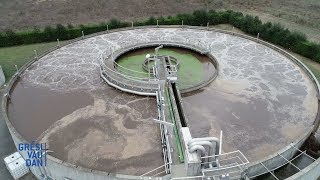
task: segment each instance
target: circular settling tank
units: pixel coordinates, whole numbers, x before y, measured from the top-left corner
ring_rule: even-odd
[[[25,140],[29,141],[36,140],[47,144],[50,150],[47,171],[50,176],[59,179],[66,177],[78,177],[72,171],[76,172],[84,177],[94,177],[84,172],[104,171],[109,176],[120,174],[139,176],[163,164],[159,125],[150,120],[157,116],[156,100],[152,97],[141,96],[125,93],[107,85],[99,76],[99,57],[106,49],[113,47],[115,51],[135,43],[162,42],[167,41],[195,45],[207,50],[209,55],[213,56],[219,64],[218,76],[213,82],[199,90],[182,94],[184,109],[192,137],[219,136],[219,132],[223,129],[223,153],[240,149],[251,162],[260,160],[282,149],[311,130],[316,117],[318,105],[316,88],[305,72],[287,57],[271,48],[248,39],[229,34],[206,30],[181,28],[146,28],[119,31],[95,36],[69,44],[47,54],[28,67],[10,89],[10,101],[6,104],[9,128],[16,144]],[[181,63],[178,72],[178,83],[182,88],[199,83],[208,77],[216,70],[207,57],[183,48],[165,48],[159,52],[177,58]],[[143,71],[142,65],[146,54],[154,52],[152,47],[127,52],[115,61],[122,66],[139,71]],[[57,171],[58,166],[70,168],[65,172]]]

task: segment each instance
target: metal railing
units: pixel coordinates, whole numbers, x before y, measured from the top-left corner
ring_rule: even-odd
[[[128,76],[132,76],[136,79],[138,79],[144,81],[153,81],[156,79],[152,78],[152,73],[143,72],[137,71],[130,69],[124,67],[120,65],[114,61],[114,65],[116,70],[122,74]]]
[[[140,176],[141,180],[143,177],[154,177],[162,175],[165,175],[166,174],[165,167],[169,164],[164,164],[160,166],[141,175]]]
[[[204,166],[208,165],[209,164],[215,164],[219,165],[217,167],[207,168],[202,169],[203,176],[206,177],[219,177],[223,175],[228,175],[231,177],[236,177],[240,176],[242,172],[246,169],[246,167],[249,163],[248,159],[246,158],[240,150],[236,150],[238,151],[235,151],[218,155],[209,156],[203,157],[200,158],[204,160],[207,159],[213,159],[213,161],[200,163]]]
[[[245,165],[249,163],[248,159],[246,158],[240,150],[236,150],[236,151],[229,152],[227,153],[223,153],[219,155],[207,156],[201,157],[201,159],[218,159],[216,163],[218,163],[219,161],[220,166],[224,166],[229,164],[234,163],[236,162],[240,164]],[[227,163],[222,163],[222,162],[226,162]],[[207,162],[205,163],[209,163],[211,162]],[[211,161],[214,162],[216,161]]]
[[[288,159],[279,153],[276,154],[283,159],[283,162],[278,165],[277,167],[273,168],[268,168],[266,164],[262,162],[259,163],[264,167],[265,171],[261,173],[254,176],[248,177],[251,179],[260,176],[264,174],[270,173],[275,179],[279,180],[279,179],[274,173],[274,171],[283,167],[286,165],[290,164],[291,166],[295,168],[298,172],[302,170],[304,168],[301,168],[294,164],[293,161],[302,156],[305,156],[309,158],[313,161],[316,161],[316,159],[306,153],[306,151],[302,151],[298,148],[297,148],[291,144],[290,145],[291,147],[295,149],[298,153],[296,156],[291,159]]]
[[[105,64],[103,55],[101,55],[100,64],[101,75],[105,81],[107,81],[108,84],[113,86],[124,91],[130,92],[142,95],[155,95],[158,86],[156,81],[145,81],[145,79],[139,78],[135,76],[131,76],[123,74],[115,69],[112,69]]]
[[[203,180],[209,178],[219,178],[223,176],[227,176],[231,179],[240,179],[244,171],[247,167],[248,164],[250,163],[240,150],[236,150],[238,151],[235,151],[218,155],[202,157],[200,158],[205,159],[216,159],[214,160],[209,162],[205,162],[201,163],[204,167],[205,166],[210,163],[220,164],[218,165],[220,166],[209,168],[203,168],[202,171],[202,175],[198,176],[193,176],[179,177],[171,178],[174,180],[186,179]]]
[[[120,69],[120,71],[116,68],[120,65],[116,64],[114,64],[114,60],[111,58],[110,60],[109,56],[105,55],[106,54],[101,54],[100,60],[100,64],[106,71],[111,72],[119,76],[133,80],[135,80],[144,81],[149,80],[145,77],[134,76],[136,75],[134,74],[138,72],[127,68],[126,67],[127,72],[131,72],[127,74],[126,73],[122,73]]]
[[[205,177],[202,175],[200,176],[192,176],[178,177],[171,178],[171,180],[204,180]]]
[[[165,168],[165,172],[168,174],[172,173],[171,172],[172,156],[171,158],[171,147],[168,135],[169,135],[168,129],[166,124],[160,123],[161,142],[162,146],[163,152],[164,161],[166,165]],[[163,122],[167,122],[166,120],[165,111],[165,107],[164,100],[165,102],[164,93],[164,84],[159,84],[157,93],[156,98],[157,100],[158,116],[159,121]]]

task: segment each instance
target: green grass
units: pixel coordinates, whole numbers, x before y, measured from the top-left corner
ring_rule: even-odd
[[[319,83],[320,81],[320,69],[319,68],[312,65],[308,63],[304,63],[312,72],[318,81]]]
[[[16,71],[15,65],[17,65],[19,69],[23,64],[24,64],[31,60],[34,56],[34,50],[37,50],[38,55],[51,48],[57,45],[57,42],[53,42],[49,43],[43,43],[17,46],[5,48],[0,48],[0,64],[4,72],[7,83],[8,81]]]
[[[164,48],[159,50],[159,54],[162,55],[168,55],[172,56],[176,58],[180,61],[180,66],[178,70],[178,80],[181,88],[182,87],[189,87],[192,85],[197,84],[203,81],[205,77],[205,72],[204,72],[202,63],[194,56],[190,54],[186,54],[177,52],[169,49]],[[152,54],[154,50],[150,50],[150,52],[145,52],[144,54],[127,57],[123,57],[121,58],[117,61],[121,66],[137,71],[141,72],[145,72],[142,67],[146,54]],[[145,78],[149,75],[145,74]]]
[[[320,83],[320,64],[312,60],[302,56],[296,53],[294,53],[292,52],[287,50],[287,51],[298,59],[309,68],[316,78]]]

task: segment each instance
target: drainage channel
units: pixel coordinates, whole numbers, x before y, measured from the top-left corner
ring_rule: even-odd
[[[169,108],[170,116],[174,125],[173,129],[174,131],[175,139],[177,146],[178,153],[179,155],[179,159],[180,163],[183,163],[184,161],[184,157],[181,142],[180,136],[178,130],[177,124],[177,120],[180,120],[175,118],[178,117],[179,117],[174,114],[173,106],[175,106],[179,109],[176,103],[172,104],[172,103],[171,99],[174,98],[175,98],[173,94],[173,97],[172,96],[170,92],[169,94],[170,89],[166,88],[165,90],[165,94],[166,94]]]
[[[180,118],[180,122],[182,127],[187,127],[187,123],[186,121],[185,114],[184,114],[181,102],[179,90],[177,88],[176,83],[172,82],[171,85],[173,93],[174,98],[176,103],[178,113]]]

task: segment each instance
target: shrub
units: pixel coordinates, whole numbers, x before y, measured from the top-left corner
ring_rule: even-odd
[[[193,20],[190,25],[201,26],[203,26],[207,24],[208,20],[208,15],[207,11],[203,10],[196,10],[198,11],[194,11],[192,15],[193,16]]]
[[[156,25],[157,23],[157,21],[155,17],[151,16],[147,21],[144,21],[146,22],[139,25]],[[138,21],[137,24],[139,23]]]

